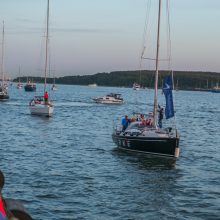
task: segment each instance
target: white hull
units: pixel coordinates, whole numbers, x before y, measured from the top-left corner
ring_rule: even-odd
[[[123,101],[111,100],[99,100],[101,99],[97,100],[94,99],[96,103],[101,104],[123,104]]]
[[[138,87],[136,87],[132,89],[136,90],[140,90],[140,88]]]
[[[97,87],[97,84],[90,84],[87,86],[92,87]]]
[[[56,91],[58,89],[56,85],[54,83],[51,88],[51,90]]]
[[[34,105],[30,105],[30,111],[32,115],[46,116],[49,117],[53,115],[54,106],[50,104],[36,104]]]
[[[101,97],[93,99],[96,103],[101,104],[123,104],[123,99],[119,99],[112,97],[104,96],[106,97]]]
[[[111,93],[103,97],[94,98],[93,100],[97,103],[102,104],[123,104],[123,98],[121,98],[121,94]]]
[[[17,89],[22,89],[22,85],[17,85]]]

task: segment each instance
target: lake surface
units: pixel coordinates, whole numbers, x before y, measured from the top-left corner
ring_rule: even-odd
[[[30,115],[28,104],[34,93],[17,90],[15,84],[10,89],[10,101],[0,103],[0,150],[1,154],[0,167],[4,174],[6,181],[3,191],[4,197],[20,199],[34,219],[53,220],[81,219],[98,220],[146,219],[150,220],[163,219],[220,219],[220,94],[201,92],[177,91],[175,95],[176,105],[176,123],[181,135],[180,148],[180,157],[175,164],[169,160],[118,151],[111,138],[114,120],[120,122],[124,114],[130,114],[134,111],[143,112],[152,111],[153,90],[136,91],[126,88],[93,87],[59,85],[59,90],[51,93],[50,97],[54,99],[55,111],[53,118],[44,118]],[[121,93],[127,103],[120,106],[95,104],[91,98],[105,95],[110,92]],[[42,85],[37,85],[37,94],[42,89]],[[159,103],[165,104],[163,96]]]

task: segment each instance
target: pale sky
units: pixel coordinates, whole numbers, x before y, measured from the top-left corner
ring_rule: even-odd
[[[51,68],[56,76],[94,74],[100,72],[108,72],[120,70],[135,70],[139,69],[140,55],[140,50],[143,37],[145,17],[149,0],[50,0],[50,38]],[[220,72],[220,0],[170,0],[171,10],[171,34],[173,65],[173,70],[189,70],[212,71]],[[0,41],[2,38],[2,22],[4,19],[5,25],[5,59],[4,70],[12,77],[18,76],[19,66],[21,66],[21,75],[42,76],[43,65],[42,64],[44,32],[45,26],[47,0],[0,0]],[[151,12],[157,14],[157,9],[153,7],[158,4],[158,0],[151,0],[152,9]]]

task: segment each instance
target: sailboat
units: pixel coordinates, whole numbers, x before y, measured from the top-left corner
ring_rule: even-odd
[[[2,52],[1,67],[1,77],[0,92],[0,100],[7,100],[9,99],[8,88],[6,82],[5,84],[4,67],[4,33],[5,35],[4,28],[4,22],[3,20],[3,25],[2,40]]]
[[[211,92],[216,93],[220,93],[220,87],[218,83],[217,82],[216,86],[211,89]]]
[[[175,159],[179,158],[179,134],[176,128],[168,127],[162,129],[161,118],[163,108],[158,106],[158,86],[159,64],[160,27],[161,9],[161,5],[163,1],[159,0],[157,30],[156,55],[155,61],[156,64],[155,73],[154,104],[153,113],[136,115],[136,118],[128,119],[127,115],[122,121],[124,125],[122,129],[114,128],[112,138],[117,147],[121,149],[149,154],[159,156],[163,156]],[[163,80],[163,89],[165,96],[166,100],[166,104],[165,113],[167,119],[173,117],[174,117],[174,109],[172,95],[173,81],[171,75],[167,78]]]
[[[45,54],[44,76],[44,95],[42,96],[36,96],[30,101],[29,106],[31,114],[36,115],[49,117],[53,115],[54,106],[50,100],[48,94],[46,90],[47,88],[47,83],[48,65],[48,52],[49,34],[49,0],[47,2],[47,16],[46,29]]]
[[[56,91],[58,89],[55,83],[55,76],[53,80],[53,86],[52,84],[51,90]]]
[[[26,92],[35,92],[36,90],[36,84],[33,83],[33,79],[32,81],[29,79],[27,79],[27,83],[25,84],[24,89]]]
[[[23,85],[20,80],[20,66],[19,68],[19,76],[17,85],[17,89],[22,89]]]

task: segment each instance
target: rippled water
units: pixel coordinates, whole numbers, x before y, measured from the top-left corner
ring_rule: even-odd
[[[84,86],[59,86],[59,90],[50,95],[55,101],[55,115],[51,118],[43,118],[29,115],[28,102],[34,94],[18,90],[13,85],[10,89],[10,101],[0,103],[0,138],[0,149],[1,155],[0,168],[4,173],[6,181],[3,191],[3,196],[22,200],[34,219],[42,219],[46,220],[57,219],[61,220],[74,219],[149,219],[219,219],[220,213],[220,155],[219,150],[220,144],[220,94],[180,91],[176,92],[177,126],[180,130],[181,138],[180,144],[181,150],[180,159],[175,163],[166,159],[152,158],[136,154],[117,151],[111,139],[113,120],[120,119],[126,113],[131,113],[135,111],[150,111],[153,94],[152,90],[135,91],[125,88],[113,88],[101,87],[93,88]],[[120,92],[126,100],[126,104],[120,106],[100,105],[93,103],[91,98],[104,95],[110,92]],[[37,85],[39,90],[42,85]]]

